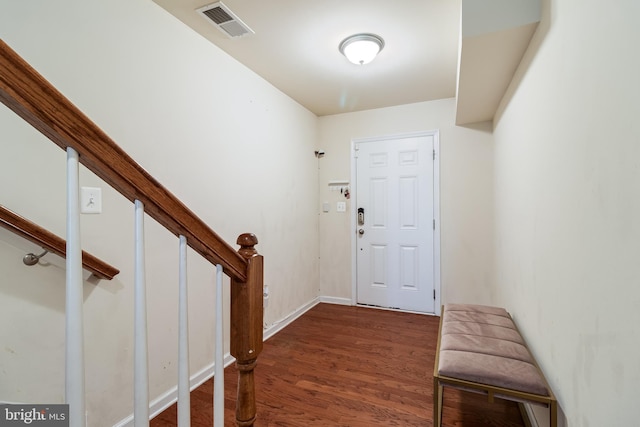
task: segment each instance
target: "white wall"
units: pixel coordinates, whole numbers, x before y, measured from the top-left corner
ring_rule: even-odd
[[[0,0],[0,37],[25,58],[144,167],[233,246],[239,233],[255,232],[260,242],[257,248],[265,257],[265,281],[272,292],[264,323],[269,326],[315,298],[318,290],[317,177],[315,151],[318,118],[147,0],[124,0],[89,2],[79,0],[19,2]],[[80,184],[103,187],[103,215],[82,216],[83,248],[122,270],[113,282],[85,283],[85,301],[88,409],[90,425],[112,425],[132,413],[132,388],[133,212],[131,204],[83,168]],[[22,267],[20,248],[2,242],[0,256],[3,261],[0,283],[0,324],[4,325],[0,350],[0,401],[52,403],[63,402],[64,271],[57,267]],[[64,237],[64,152],[32,130],[2,106],[0,112],[2,151],[0,158],[0,203]],[[151,395],[154,399],[171,389],[176,382],[177,276],[177,239],[151,220],[147,220],[147,263],[150,343]],[[194,374],[210,366],[213,356],[213,269],[191,251],[189,255],[191,350],[191,369]]]
[[[637,392],[640,379],[640,286],[640,143],[640,131],[637,115],[640,110],[640,58],[638,51],[640,4],[634,1],[595,2],[550,0],[545,2],[542,22],[509,95],[504,101],[495,129],[495,201],[496,301],[511,311],[557,394],[566,426],[629,426],[638,424]]]
[[[442,302],[466,302],[487,303],[490,299],[492,261],[492,241],[493,189],[493,143],[490,125],[486,123],[471,127],[458,127],[454,125],[455,99],[440,100],[338,115],[321,117],[319,147],[327,153],[318,161],[320,172],[319,184],[320,240],[320,296],[352,300],[351,230],[349,214],[336,212],[336,201],[345,199],[339,193],[329,191],[328,182],[350,179],[351,140],[355,139],[419,131],[440,130],[440,189]],[[327,213],[320,212],[323,200],[331,202],[331,211]]]
[[[640,14],[637,2],[619,0],[612,3],[547,0],[540,29],[496,121],[495,141],[486,126],[454,127],[455,100],[444,100],[317,118],[146,0],[84,2],[79,0],[22,2],[0,0],[0,36],[39,70],[146,168],[232,244],[242,231],[256,232],[266,264],[266,281],[272,292],[265,320],[269,326],[318,295],[352,299],[349,215],[334,212],[338,194],[328,192],[327,181],[349,179],[351,139],[434,129],[440,130],[442,302],[498,303],[511,310],[559,398],[567,426],[635,425],[634,395],[640,376],[638,262],[640,250],[640,171],[637,120],[640,64],[635,44],[640,32],[632,19]],[[111,425],[131,413],[132,306],[132,215],[128,201],[105,188],[103,215],[82,217],[84,247],[122,270],[113,282],[85,283],[88,411],[91,425]],[[57,402],[63,401],[63,272],[55,266],[22,267],[22,250],[3,241],[0,245],[0,323],[4,325],[0,350],[0,401]],[[0,107],[2,150],[0,158],[0,203],[64,236],[64,153]],[[148,220],[148,260],[151,344],[152,396],[159,396],[175,384],[176,288],[175,239]],[[190,252],[192,373],[207,367],[213,357],[211,268]],[[81,184],[104,186],[99,180],[83,170]],[[331,201],[331,213],[321,213],[321,201]],[[313,158],[315,148],[327,151],[323,159]]]

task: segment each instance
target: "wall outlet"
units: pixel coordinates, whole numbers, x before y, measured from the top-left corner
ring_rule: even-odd
[[[336,212],[346,212],[346,202],[337,202]]]

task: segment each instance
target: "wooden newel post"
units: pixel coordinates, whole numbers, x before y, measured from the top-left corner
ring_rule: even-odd
[[[236,359],[236,364],[238,371],[238,382],[236,412],[237,426],[253,426],[256,416],[254,374],[257,358],[263,347],[263,257],[259,255],[254,247],[258,242],[256,236],[246,232],[238,237],[237,242],[241,247],[238,252],[247,260],[248,265],[246,282],[241,282],[235,279],[231,281],[231,322],[230,352]]]

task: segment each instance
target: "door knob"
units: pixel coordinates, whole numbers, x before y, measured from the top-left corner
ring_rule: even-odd
[[[358,232],[361,236],[362,235],[365,233],[364,229],[359,229]]]

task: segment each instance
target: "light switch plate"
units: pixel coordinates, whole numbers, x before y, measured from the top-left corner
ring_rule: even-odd
[[[80,207],[81,213],[90,214],[100,214],[102,211],[102,205],[101,188],[93,187],[81,187]]]
[[[337,202],[337,206],[336,211],[339,212],[346,212],[346,202]]]
[[[328,202],[323,202],[322,207],[323,212],[326,213],[330,212],[330,203]]]

